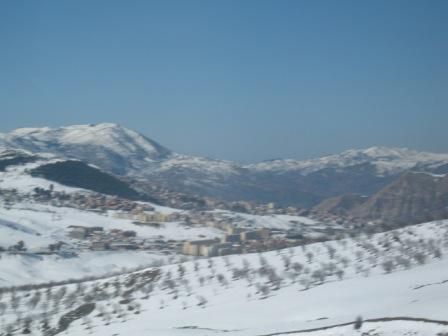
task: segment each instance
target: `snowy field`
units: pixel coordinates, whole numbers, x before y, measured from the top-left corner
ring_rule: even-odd
[[[359,238],[313,244],[306,246],[258,254],[238,255],[174,264],[91,282],[23,291],[2,293],[3,327],[19,335],[28,322],[34,326],[34,334],[42,335],[41,329],[45,322],[49,329],[63,335],[174,335],[221,335],[252,336],[289,334],[296,335],[436,335],[448,331],[448,326],[433,322],[405,320],[365,322],[359,331],[354,330],[353,325],[336,326],[352,322],[360,315],[364,320],[402,317],[416,319],[447,320],[448,302],[448,259],[444,258],[448,250],[448,221],[439,221]],[[74,319],[66,329],[61,330],[61,316],[79,307],[92,308],[88,315]],[[26,322],[26,315],[31,313],[32,321]],[[21,318],[20,323],[16,323],[18,314]],[[318,329],[336,325],[330,329]]]

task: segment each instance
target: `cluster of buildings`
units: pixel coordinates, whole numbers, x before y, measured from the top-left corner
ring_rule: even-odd
[[[135,231],[129,230],[111,229],[113,230],[106,231],[101,227],[72,226],[69,227],[70,230],[68,236],[75,239],[84,241],[88,245],[91,250],[135,250],[141,248],[142,242],[136,239],[137,235]]]
[[[182,250],[183,254],[195,256],[199,256],[210,257],[227,255],[232,254],[237,254],[245,252],[251,252],[250,246],[258,241],[269,240],[270,234],[270,230],[266,229],[252,230],[247,230],[241,228],[231,227],[221,240],[217,239],[208,239],[188,241],[184,243]]]
[[[356,219],[346,214],[334,214],[329,212],[312,210],[309,213],[309,217],[314,219],[318,221],[329,223],[333,223],[344,226],[350,225],[356,222]]]
[[[227,210],[257,215],[282,214],[301,216],[305,210],[294,206],[283,207],[274,203],[268,203],[264,204],[251,201],[225,201],[209,197],[182,193],[178,191],[173,191],[153,183],[145,186],[153,197],[160,200],[166,205],[178,209],[204,211],[219,209],[220,210]]]
[[[129,212],[121,211],[114,213],[114,218],[127,219],[132,220],[134,224],[141,225],[147,225],[156,226],[166,222],[174,222],[178,221],[189,222],[191,217],[186,213],[176,212],[168,213],[164,213],[155,211],[149,212],[145,209],[140,207],[133,210]]]
[[[102,227],[90,227],[75,225],[69,226],[68,236],[78,241],[78,248],[88,249],[94,251],[119,250],[139,250],[152,251],[168,255],[180,250],[183,243],[175,240],[167,240],[162,236],[156,236],[152,239],[144,239],[138,236],[136,232],[132,230],[126,230],[116,229],[106,230]]]
[[[7,208],[17,202],[23,201],[24,197],[20,194],[18,193],[16,189],[0,189],[0,199],[4,202],[5,208]]]
[[[261,215],[282,214],[294,216],[298,216],[303,215],[305,210],[300,208],[291,206],[285,207],[280,206],[277,204],[272,202],[270,203],[260,203],[249,201],[242,201],[226,202],[209,198],[205,198],[208,209],[214,209],[227,210],[244,213],[256,215]]]
[[[100,212],[104,212],[111,210],[127,212],[140,211],[152,211],[155,209],[148,204],[140,203],[115,196],[107,196],[103,194],[95,193],[66,193],[63,191],[54,191],[53,188],[45,189],[37,187],[33,190],[32,198],[36,201],[43,203],[48,203],[54,206],[62,207],[72,207],[83,210],[87,210]]]
[[[151,183],[144,184],[145,189],[149,192],[151,196],[159,200],[167,206],[174,208],[186,210],[208,210],[204,201],[204,198],[200,196],[191,194],[187,194],[176,191],[173,191],[163,187],[155,184],[151,180]]]
[[[213,257],[214,256],[233,254],[242,253],[242,250],[240,246],[235,246],[231,243],[220,242],[218,239],[205,239],[199,240],[189,241],[185,242],[182,250],[183,254],[195,256]]]
[[[88,210],[93,210],[103,212],[110,210],[130,212],[137,211],[152,211],[155,209],[153,207],[147,204],[137,203],[137,202],[114,196],[107,196],[100,194],[70,194],[69,204],[78,208]]]

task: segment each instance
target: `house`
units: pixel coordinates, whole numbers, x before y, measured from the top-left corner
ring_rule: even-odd
[[[116,242],[118,243],[112,243],[109,245],[111,250],[136,250],[140,247],[134,243],[120,243]]]
[[[108,242],[102,241],[93,241],[92,243],[91,241],[90,248],[92,250],[98,250],[96,251],[104,250],[108,250],[110,247]]]
[[[73,227],[71,231],[68,234],[69,237],[76,239],[84,239],[87,237],[88,233],[87,228],[83,227]]]
[[[116,212],[114,215],[115,218],[122,219],[133,219],[133,218],[138,216],[139,215],[134,216],[132,213],[120,211],[121,212]]]
[[[227,243],[227,242],[232,243],[240,242],[240,234],[227,234],[222,238],[222,242]]]
[[[210,245],[201,247],[201,255],[207,257],[212,257],[221,255],[222,250],[227,249],[231,249],[232,245],[231,243],[217,243]]]
[[[184,254],[189,255],[196,256],[200,256],[204,254],[202,253],[205,253],[207,247],[217,242],[216,241],[215,239],[203,239],[205,240],[201,240],[189,241],[185,242],[182,250]]]
[[[136,235],[137,235],[135,231],[129,230],[125,230],[127,231],[123,231],[122,234],[123,237],[136,237]]]
[[[158,222],[144,222],[134,221],[133,224],[141,226],[147,226],[155,228],[159,228],[163,226],[164,225]]]
[[[246,231],[241,233],[240,236],[241,240],[244,241],[251,240],[268,239],[270,236],[270,230],[268,229],[263,228],[263,229],[251,231]]]
[[[231,225],[227,225],[226,231],[228,235],[234,235],[238,234],[238,235],[245,231],[243,230],[245,229],[234,227],[236,226]]]

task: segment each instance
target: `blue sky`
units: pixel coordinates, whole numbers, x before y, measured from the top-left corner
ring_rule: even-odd
[[[20,127],[51,126],[105,122],[115,122],[137,130],[175,151],[241,161],[258,161],[277,157],[298,158],[314,157],[347,149],[383,145],[448,152],[448,0],[307,1],[218,0],[104,1],[13,0],[0,2],[0,132]]]

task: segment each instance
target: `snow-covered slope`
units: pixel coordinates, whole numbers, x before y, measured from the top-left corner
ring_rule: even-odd
[[[14,189],[21,193],[31,193],[35,187],[47,189],[52,185],[54,186],[56,191],[74,192],[85,191],[78,188],[74,188],[66,186],[38,177],[34,177],[29,174],[30,171],[43,165],[65,161],[50,154],[46,154],[34,155],[28,152],[13,150],[0,151],[0,163],[3,167],[0,171],[0,189]]]
[[[144,251],[123,251],[95,252],[78,246],[79,241],[69,238],[70,226],[101,227],[107,231],[116,229],[135,231],[140,239],[150,243],[160,239],[178,241],[220,237],[224,233],[216,228],[202,227],[190,227],[178,222],[165,223],[159,228],[147,226],[137,226],[129,219],[115,218],[115,212],[101,214],[72,208],[57,207],[27,202],[23,202],[4,207],[0,204],[0,247],[6,249],[19,241],[23,241],[28,249],[28,253],[20,254],[14,254],[2,253],[0,257],[0,287],[38,283],[49,281],[59,281],[86,276],[100,276],[110,272],[119,270],[123,267],[132,268],[139,266],[147,266],[155,261],[169,258],[156,249]],[[56,254],[50,255],[36,255],[35,253],[48,251],[49,244],[55,244],[59,242],[64,242],[64,250],[76,253],[77,257],[67,258]],[[158,212],[171,213],[179,210],[153,205]]]
[[[141,166],[142,162],[158,160],[168,157],[171,152],[157,143],[136,132],[112,123],[104,123],[92,125],[75,125],[53,129],[49,128],[21,128],[6,134],[0,134],[0,146],[25,149],[36,153],[47,152],[63,157],[72,157],[92,163],[105,162],[98,166],[103,167],[107,166],[109,171],[124,174],[127,170]]]
[[[7,134],[2,134],[2,138],[6,145],[24,147],[34,152],[38,151],[43,152],[51,152],[55,150],[64,150],[64,148],[71,146],[98,146],[117,154],[130,157],[135,156],[145,157],[147,159],[157,159],[164,157],[170,153],[170,151],[151,140],[132,130],[110,123],[101,123],[103,124],[76,125],[52,129],[47,127],[43,128],[23,128],[17,129]]]
[[[447,325],[423,320],[445,320],[448,307],[448,263],[445,256],[448,251],[448,221],[424,224],[366,237],[314,244],[280,251],[208,259],[164,266],[92,282],[16,292],[3,294],[5,328],[11,324],[16,335],[22,332],[23,326],[17,323],[17,315],[32,317],[33,331],[36,335],[59,334],[42,332],[41,327],[45,319],[52,330],[75,336],[90,334],[102,336],[118,335],[215,335],[254,336],[291,334],[314,328],[308,335],[434,335],[448,331]],[[77,316],[65,331],[58,329],[63,323],[58,322],[62,315],[82,306],[89,316]],[[358,315],[369,321],[358,331],[353,331],[353,322]],[[350,324],[323,330],[317,329],[346,323]]]

